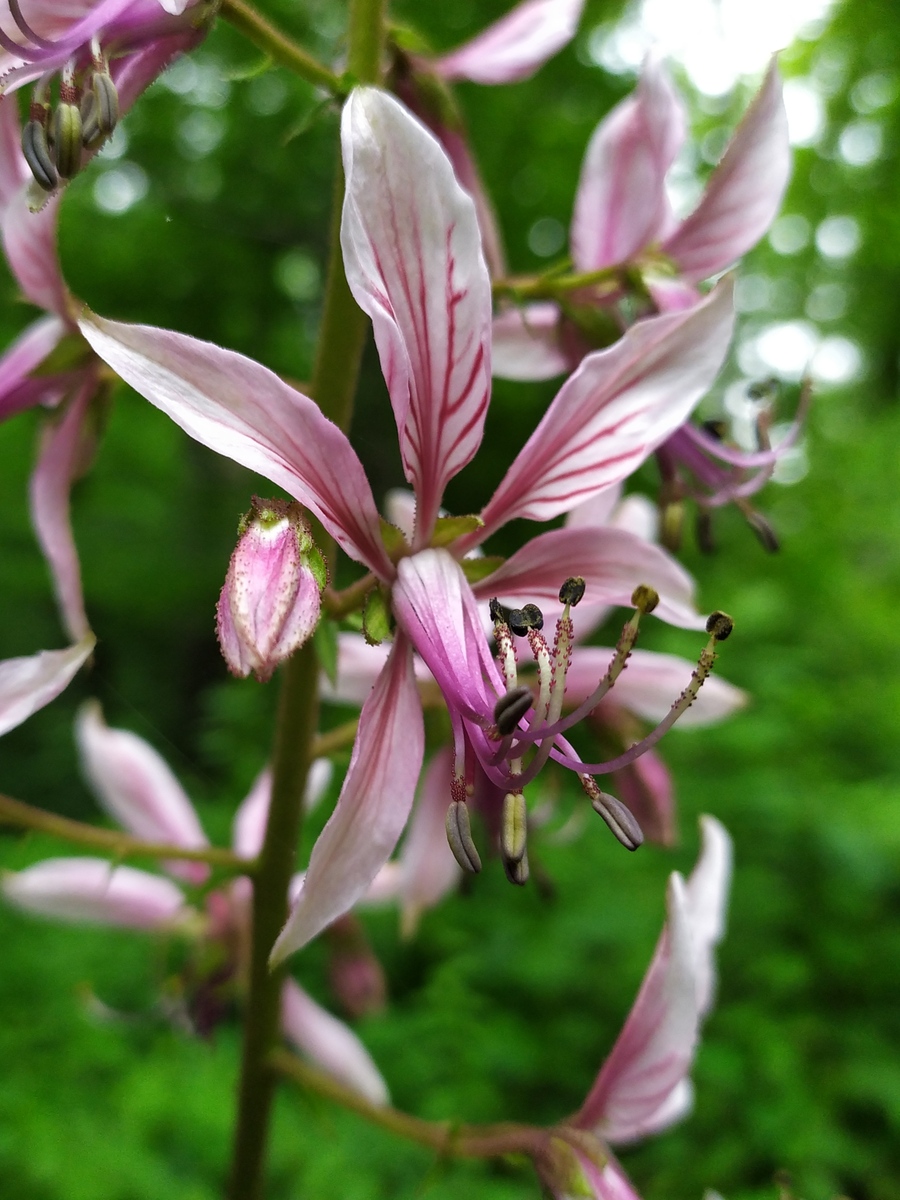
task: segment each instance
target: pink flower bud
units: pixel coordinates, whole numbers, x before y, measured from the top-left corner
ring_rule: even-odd
[[[326,582],[326,567],[312,539],[299,505],[280,500],[264,501],[254,496],[252,510],[241,519],[238,543],[233,554],[217,607],[217,634],[226,663],[234,674],[245,678],[252,671],[260,681],[267,681],[280,663],[306,642],[319,620],[321,592]]]

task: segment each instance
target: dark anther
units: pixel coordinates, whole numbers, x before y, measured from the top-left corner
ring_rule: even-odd
[[[616,797],[598,790],[597,794],[592,797],[592,806],[605,822],[615,836],[625,848],[633,852],[643,843],[644,835],[636,819],[627,807]]]
[[[463,801],[454,801],[449,806],[446,817],[446,830],[449,844],[454,856],[462,869],[470,873],[478,873],[481,869],[481,860],[472,838],[467,804]]]
[[[521,609],[510,610],[507,616],[507,622],[512,632],[519,636],[526,636],[530,629],[539,630],[543,628],[543,615],[540,609],[535,604],[527,604]]]
[[[747,520],[763,547],[770,553],[777,553],[780,548],[778,537],[768,520],[761,514],[755,511],[749,511],[747,515]]]
[[[709,617],[706,624],[706,631],[718,641],[723,641],[727,639],[733,631],[734,623],[733,619],[727,614],[721,611],[715,611]]]
[[[559,593],[559,599],[561,603],[575,607],[584,596],[586,586],[585,581],[582,577],[569,577],[563,584]]]
[[[641,613],[646,614],[651,612],[656,608],[659,603],[659,596],[655,589],[643,584],[634,589],[631,599],[633,604]]]
[[[502,736],[506,736],[514,731],[522,717],[527,713],[533,702],[532,692],[526,687],[520,686],[507,691],[497,702],[494,709],[494,718],[498,731]]]
[[[495,596],[489,602],[489,611],[492,621],[496,623],[504,623],[506,620],[506,611]]]

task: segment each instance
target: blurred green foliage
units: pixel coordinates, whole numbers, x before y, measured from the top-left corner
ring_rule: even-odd
[[[737,865],[729,935],[722,949],[720,994],[695,1068],[696,1112],[683,1126],[621,1156],[646,1200],[690,1200],[711,1186],[731,1200],[773,1197],[775,1172],[786,1169],[805,1200],[900,1198],[900,1011],[897,1004],[900,890],[900,653],[894,613],[900,596],[896,296],[900,249],[897,199],[900,29],[888,0],[857,0],[838,9],[822,37],[785,55],[786,74],[811,79],[826,102],[822,137],[799,153],[785,214],[802,217],[806,235],[789,255],[762,244],[743,272],[769,283],[764,306],[746,311],[747,333],[769,321],[811,320],[859,345],[865,370],[853,387],[825,389],[809,422],[809,474],[792,487],[769,487],[762,504],[784,541],[782,554],[767,557],[735,513],[721,516],[717,556],[683,555],[700,582],[701,604],[733,612],[738,632],[722,650],[721,672],[750,691],[754,704],[725,727],[670,736],[664,750],[677,778],[683,846],[628,855],[593,821],[573,844],[544,840],[534,852],[554,894],[509,888],[496,865],[425,919],[414,942],[399,941],[393,912],[368,913],[364,920],[390,980],[391,1008],[358,1026],[401,1107],[433,1119],[553,1121],[576,1109],[627,1011],[659,931],[667,872],[692,866],[697,813],[715,812],[735,836]],[[176,64],[128,117],[114,147],[70,187],[62,209],[62,256],[71,287],[102,314],[170,326],[245,352],[296,381],[310,375],[336,152],[337,113],[280,69],[244,78],[260,56],[223,26],[189,60]],[[166,755],[196,800],[210,835],[227,844],[232,813],[268,754],[276,687],[226,679],[213,636],[213,611],[242,509],[267,485],[193,444],[153,408],[121,389],[94,469],[76,489],[74,515],[90,615],[100,640],[95,671],[3,741],[3,791],[73,816],[97,817],[75,761],[70,722],[80,699],[98,694],[110,723],[132,727]],[[239,1045],[235,1020],[202,1043],[179,1031],[170,954],[137,935],[48,925],[2,908],[0,1193],[15,1200],[205,1200],[222,1194]],[[594,124],[633,84],[598,68],[587,52],[590,29],[619,15],[621,4],[590,3],[579,39],[527,84],[459,91],[516,271],[540,267],[528,233],[543,218],[567,225],[582,152]],[[537,1196],[538,1187],[524,1164],[439,1163],[321,1102],[286,1089],[277,1107],[270,1200]],[[52,598],[28,523],[26,492],[38,414],[0,426],[3,612],[0,658],[62,644]],[[481,505],[553,393],[553,387],[498,384],[479,465],[451,485],[449,508],[469,512]],[[370,346],[353,431],[378,496],[402,477],[376,356]],[[331,1],[267,0],[264,9],[328,62],[341,54],[343,10]],[[416,22],[439,48],[458,42],[508,5],[457,0],[441,6],[396,5],[397,19]],[[857,254],[836,258],[817,251],[814,232],[832,215],[853,215],[861,236]],[[846,161],[841,138],[860,119],[879,124],[882,153],[863,165]],[[65,848],[39,836],[0,838],[2,865],[13,869]],[[313,994],[329,1003],[325,951],[316,945],[296,964]],[[651,625],[643,644],[692,656],[698,648],[690,635]],[[741,112],[745,91],[716,113],[696,106],[697,137]],[[0,333],[7,341],[28,319],[3,282]],[[638,482],[653,491],[650,466]]]

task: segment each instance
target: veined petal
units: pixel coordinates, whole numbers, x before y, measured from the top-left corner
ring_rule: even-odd
[[[631,607],[631,597],[635,587],[644,582],[660,594],[660,604],[654,611],[661,619],[684,628],[703,628],[705,621],[695,610],[695,581],[665,550],[626,531],[609,527],[601,529],[577,526],[554,530],[534,537],[492,573],[472,587],[475,597],[484,600],[496,596],[504,603],[511,606],[533,603],[557,607],[560,585],[571,576],[583,576],[586,584],[584,603],[592,607],[598,604]],[[577,612],[574,616],[576,630],[579,625]]]
[[[697,664],[676,656],[643,650],[634,650],[609,696],[609,702],[629,710],[645,720],[656,723],[663,719],[674,701],[689,682]],[[714,673],[705,682],[693,704],[679,719],[677,727],[704,726],[725,719],[747,703],[747,694]],[[566,699],[576,704],[590,695],[607,669],[612,653],[608,648],[578,647],[566,677]]]
[[[693,1058],[700,1021],[711,1003],[714,976],[713,951],[722,935],[730,876],[731,842],[723,827],[711,817],[701,819],[702,854],[686,885],[677,873],[671,875],[667,897],[668,919],[633,1007],[612,1052],[604,1064],[575,1122],[612,1142],[626,1142],[660,1130],[684,1115],[692,1102],[688,1076]]]
[[[497,314],[493,322],[492,369],[495,377],[520,381],[549,379],[566,372],[578,364],[571,361],[562,344],[560,327],[561,315],[556,304],[548,302],[528,305],[523,308],[509,308]]]
[[[639,320],[614,346],[587,356],[561,389],[481,515],[486,525],[479,533],[479,541],[514,516],[546,521],[586,500],[605,487],[627,477],[672,431],[680,426],[715,379],[726,354],[733,324],[732,283],[727,278],[701,303],[689,311]]]
[[[667,892],[668,919],[635,1002],[616,1044],[603,1066],[575,1122],[614,1143],[633,1140],[656,1130],[650,1121],[676,1087],[688,1076],[698,1036],[699,1017],[690,917],[684,882],[679,873],[672,873]]]
[[[626,262],[666,234],[672,218],[664,180],[686,136],[684,108],[662,63],[651,57],[646,63],[635,93],[623,101],[599,124],[588,145],[577,190],[571,232],[572,257],[578,271],[590,271]]]
[[[434,69],[446,80],[465,79],[484,84],[501,84],[527,79],[574,37],[585,0],[525,0],[474,38],[435,62]]]
[[[359,729],[345,780],[336,807],[312,851],[302,890],[272,951],[270,960],[273,966],[306,943],[341,914],[347,912],[365,892],[397,844],[411,808],[423,755],[425,730],[413,672],[411,648],[406,638],[398,631],[387,663],[360,714]]]
[[[721,161],[713,173],[703,197],[695,210],[663,245],[664,252],[675,260],[683,277],[690,281],[704,279],[728,267],[754,246],[767,230],[778,212],[790,173],[791,156],[780,75],[774,58],[761,88],[748,109]]]
[[[126,830],[147,841],[168,843],[190,849],[206,848],[208,842],[192,804],[166,762],[150,744],[130,731],[112,729],[105,724],[99,703],[90,700],[81,708],[76,723],[76,735],[85,776],[105,811]],[[196,883],[205,881],[209,869],[203,863],[173,862],[166,869]]]
[[[91,459],[95,434],[90,426],[89,408],[97,387],[96,371],[89,369],[64,412],[48,418],[41,433],[38,457],[29,485],[31,517],[37,537],[49,567],[62,620],[68,634],[74,641],[83,637],[91,630],[84,606],[80,564],[71,524],[70,497],[72,485]]]
[[[96,640],[93,634],[88,634],[76,644],[64,650],[44,651],[32,656],[10,659],[0,662],[0,735],[5,734],[23,722],[36,711],[49,703],[62,692],[91,653]]]
[[[385,578],[394,572],[381,543],[379,518],[363,467],[345,435],[308,399],[259,364],[234,352],[171,331],[107,321],[87,312],[78,325],[92,347],[127,383],[176,422],[195,440],[257,472],[284,488],[318,516],[346,552]]]
[[[6,898],[18,907],[46,916],[79,923],[92,923],[149,930],[172,925],[187,913],[180,888],[170,880],[127,866],[114,867],[108,860],[84,857],[47,859],[20,872],[4,874],[1,887]]]
[[[429,132],[389,95],[371,87],[354,90],[343,111],[342,138],[346,183],[341,238],[348,283],[358,303],[371,318],[399,432],[404,469],[417,494],[417,541],[427,545],[446,483],[472,458],[481,441],[490,390],[491,291],[473,202],[456,181],[447,155]]]
[[[281,1000],[281,1025],[283,1033],[307,1058],[337,1080],[362,1095],[374,1104],[385,1105],[390,1101],[387,1087],[373,1060],[359,1039],[348,1026],[319,1005],[291,978],[283,984]]]
[[[435,754],[424,773],[420,794],[399,858],[400,876],[398,888],[401,906],[401,929],[404,936],[411,936],[415,931],[421,913],[434,905],[458,882],[461,872],[447,841],[445,825],[447,811],[450,801],[450,786],[453,764],[450,748],[445,745]]]
[[[60,341],[65,331],[65,325],[58,317],[52,316],[42,318],[28,326],[0,359],[0,421],[31,405],[22,400],[21,386],[33,370],[42,363]],[[36,381],[31,391],[32,403],[43,402],[45,392],[62,386],[50,380]]]
[[[475,597],[456,560],[445,550],[430,549],[400,560],[392,598],[394,612],[446,697],[464,716],[476,721],[492,713],[498,697],[504,690],[492,661],[486,654],[487,643]],[[484,680],[486,671],[491,686]]]

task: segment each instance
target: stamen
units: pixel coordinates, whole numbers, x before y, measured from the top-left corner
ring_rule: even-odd
[[[634,816],[624,803],[612,795],[601,791],[589,774],[579,774],[579,779],[595,810],[601,817],[622,845],[633,852],[644,842],[644,836],[639,824]]]
[[[504,859],[504,867],[506,875],[509,881],[517,886],[524,886],[528,881],[530,872],[528,862],[527,853],[525,853],[521,859],[516,862],[510,862]]]
[[[70,61],[64,70],[60,83],[60,99],[53,116],[53,152],[55,164],[59,175],[66,179],[72,178],[80,169],[82,154],[82,121],[79,103],[79,92],[74,80],[74,66]]]
[[[637,638],[641,615],[651,612],[659,602],[658,592],[646,585],[641,585],[633,592],[632,601],[636,610],[624,627],[616,646],[614,656],[606,673],[593,693],[569,715],[546,728],[531,731],[533,740],[552,738],[570,728],[592,712],[599,702],[610,690],[626,665]]]
[[[493,715],[498,732],[505,737],[512,734],[533,703],[533,697],[529,688],[522,686],[518,686],[506,692],[496,703]]]
[[[520,862],[526,853],[527,827],[527,809],[524,794],[520,792],[511,792],[504,795],[500,844],[504,862],[509,865],[514,865]]]
[[[446,830],[449,844],[454,856],[462,869],[471,873],[479,873],[482,868],[481,860],[472,838],[468,806],[464,801],[452,801],[448,809],[446,819]]]
[[[59,181],[56,169],[51,158],[47,135],[47,128],[49,121],[49,105],[36,100],[31,103],[30,119],[23,128],[21,147],[27,164],[36,182],[45,192],[52,192],[57,188]]]
[[[703,651],[689,683],[678,698],[664,719],[643,739],[617,758],[606,762],[587,764],[556,754],[555,758],[572,768],[589,774],[606,774],[629,765],[658,742],[695,700],[702,685],[710,674],[717,656],[714,647],[718,642],[726,640],[734,629],[733,618],[718,610],[710,616],[706,626],[710,639]]]
[[[541,630],[543,626],[543,614],[536,604],[526,604],[523,608],[510,610],[507,617],[507,622],[512,632],[519,636],[526,636],[529,630]]]
[[[586,588],[585,580],[581,577],[569,577],[560,588],[559,597],[560,602],[567,606],[574,607],[580,602],[584,595]]]

